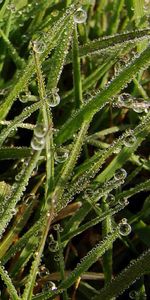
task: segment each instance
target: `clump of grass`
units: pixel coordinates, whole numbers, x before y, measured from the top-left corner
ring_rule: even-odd
[[[37,300],[56,299],[60,296],[63,300],[88,299],[146,299],[150,294],[150,288],[148,280],[150,269],[149,213],[150,209],[148,192],[150,188],[149,172],[150,166],[148,150],[150,122],[149,79],[150,49],[149,44],[150,32],[148,15],[150,10],[148,1],[120,1],[116,0],[94,1],[40,1],[36,2],[24,0],[11,2],[4,0],[0,4],[1,29],[0,70],[1,74],[0,85],[0,158],[1,162],[0,197],[1,204],[0,217],[0,256],[1,300]]]

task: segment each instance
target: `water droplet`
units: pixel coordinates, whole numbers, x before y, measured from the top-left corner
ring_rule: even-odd
[[[11,4],[7,5],[7,9],[11,11],[13,13],[17,12],[16,11],[16,8],[14,4],[13,3],[9,3]]]
[[[60,97],[57,91],[58,90],[52,90],[51,92],[47,92],[46,98],[48,103],[50,107],[54,107],[58,105],[59,105],[60,101]]]
[[[126,178],[127,174],[127,173],[122,167],[121,169],[117,171],[114,175],[114,179],[118,180],[122,180]]]
[[[36,137],[41,138],[45,136],[46,134],[47,128],[42,125],[44,124],[37,124],[34,130],[34,134]]]
[[[118,202],[120,205],[125,205],[126,207],[129,203],[128,199],[126,198],[120,198]]]
[[[38,276],[41,278],[48,275],[49,274],[49,270],[43,265],[44,266],[40,266],[39,269]]]
[[[147,101],[137,100],[139,101],[135,101],[132,106],[132,108],[135,112],[140,113],[144,112],[148,112],[149,106],[150,108],[150,103]]]
[[[120,153],[121,149],[121,145],[120,147],[116,147],[113,152],[115,154],[116,154]]]
[[[54,256],[54,260],[57,262],[61,261],[60,260],[60,258],[59,254],[58,254]]]
[[[20,102],[25,103],[28,101],[28,94],[24,93],[21,93],[18,98]]]
[[[91,197],[94,193],[92,189],[91,188],[87,188],[84,195],[86,197],[84,198],[88,198]]]
[[[111,203],[115,202],[115,196],[113,194],[109,194],[107,198],[107,202],[110,204],[113,204]]]
[[[49,243],[48,248],[51,252],[57,252],[59,248],[58,242],[54,240],[53,236],[51,235],[50,234],[50,239]]]
[[[68,158],[69,154],[69,151],[65,149],[61,148],[56,151],[58,152],[55,152],[55,156],[54,154],[55,160],[56,162],[61,163],[65,162]]]
[[[45,143],[45,139],[43,138],[38,139],[37,137],[33,137],[31,141],[31,146],[33,150],[42,150],[44,147]]]
[[[56,231],[63,232],[63,228],[59,225],[61,224],[55,224],[53,227],[54,230]]]
[[[137,294],[139,294],[134,290],[133,290],[129,292],[129,298],[132,299],[136,299],[137,298]]]
[[[54,290],[58,289],[57,288],[54,282],[50,281],[48,281],[45,286],[45,289]]]
[[[131,95],[126,93],[124,93],[120,95],[120,98],[122,99],[120,99],[123,103],[125,106],[130,107],[133,103],[133,99]]]
[[[82,23],[86,22],[87,16],[87,12],[81,8],[77,9],[77,10],[74,15],[74,22],[79,24]]]
[[[53,17],[57,17],[59,13],[59,11],[57,10],[53,10],[51,14]]]
[[[37,40],[33,41],[32,45],[33,43],[33,49],[35,52],[40,54],[44,52],[46,48],[46,44],[41,40]]]
[[[48,216],[46,217],[50,217],[50,215],[51,215],[49,211],[48,211],[46,215]]]
[[[22,174],[18,173],[15,177],[15,180],[18,181],[21,179]]]
[[[120,235],[125,236],[129,235],[131,232],[131,226],[127,223],[127,219],[123,218],[125,219],[122,219],[118,226],[119,226],[119,231]]]
[[[136,137],[132,134],[128,135],[127,137],[125,137],[124,141],[124,145],[128,147],[132,147],[136,141]]]

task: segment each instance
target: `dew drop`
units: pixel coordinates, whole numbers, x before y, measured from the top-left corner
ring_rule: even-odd
[[[93,194],[93,190],[91,188],[87,188],[85,192],[85,196],[84,194],[85,198],[88,198],[92,196]]]
[[[129,202],[127,198],[120,198],[118,202],[121,206],[122,205],[126,206],[130,203]]]
[[[18,174],[15,176],[15,180],[18,181],[21,179],[22,174],[18,173],[20,174]]]
[[[46,284],[45,288],[51,290],[56,290],[57,288],[54,282],[50,281],[49,280]]]
[[[112,203],[115,201],[115,196],[113,194],[109,194],[107,198],[107,202],[111,204]]]
[[[117,180],[124,180],[126,178],[127,174],[127,173],[122,167],[121,169],[117,171],[114,175],[114,179]]]
[[[35,52],[40,54],[44,52],[46,48],[46,44],[41,40],[36,40],[34,41],[33,42],[33,49]]]
[[[37,124],[34,130],[34,134],[36,137],[41,138],[45,136],[46,134],[47,128],[42,125],[44,124]]]
[[[55,224],[53,227],[54,230],[59,232],[63,232],[63,228],[59,225],[61,224]]]
[[[11,4],[7,5],[7,9],[11,11],[13,13],[17,12],[16,11],[16,8],[14,4],[13,3],[9,3]]]
[[[74,17],[74,22],[80,24],[86,22],[87,16],[87,12],[81,8],[80,8],[75,12]]]
[[[116,147],[113,152],[115,154],[116,154],[120,153],[121,149],[121,145],[120,147]]]
[[[50,236],[50,240],[48,245],[48,249],[52,252],[57,252],[59,248],[58,242],[54,240],[53,236],[51,234]]]
[[[132,147],[136,141],[136,137],[132,134],[128,135],[127,137],[125,137],[124,141],[124,145],[128,147]]]
[[[59,13],[59,11],[57,10],[53,10],[51,14],[53,17],[57,17]]]
[[[44,147],[45,143],[45,139],[43,138],[38,139],[37,137],[33,137],[31,141],[31,146],[33,150],[42,150]]]
[[[62,163],[66,161],[67,160],[69,155],[69,151],[66,149],[61,148],[57,150],[57,153],[56,151],[54,157],[56,162],[58,163]]]
[[[129,292],[129,298],[132,299],[136,299],[137,298],[137,294],[139,294],[134,290],[133,290]]]
[[[133,99],[130,94],[124,93],[120,95],[121,100],[125,106],[129,107],[132,106],[133,103]]]
[[[40,278],[41,278],[48,275],[49,273],[49,271],[44,265],[39,267],[39,270],[38,274]]]
[[[47,94],[46,98],[48,103],[50,107],[54,107],[58,105],[59,105],[60,101],[60,97],[57,91],[55,89],[54,91],[47,93]]]
[[[58,254],[54,256],[54,260],[57,262],[61,261],[60,260],[60,258],[59,254]]]
[[[25,103],[28,101],[28,95],[24,93],[22,93],[18,96],[20,97],[18,98],[20,102]]]
[[[131,226],[127,223],[127,219],[123,218],[125,219],[122,219],[118,226],[119,226],[119,231],[120,235],[125,236],[129,235],[131,232]]]

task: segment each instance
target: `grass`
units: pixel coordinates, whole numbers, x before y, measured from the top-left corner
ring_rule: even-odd
[[[5,0],[0,2],[0,38],[1,42],[0,53],[0,191],[0,300],[32,300],[60,299],[67,300],[132,299],[141,300],[150,298],[150,239],[150,182],[149,178],[150,168],[149,148],[150,110],[150,81],[149,77],[150,55],[149,41],[150,37],[149,17],[150,7],[148,1],[140,0],[107,0],[99,1],[93,0],[33,1],[23,0],[11,2]]]

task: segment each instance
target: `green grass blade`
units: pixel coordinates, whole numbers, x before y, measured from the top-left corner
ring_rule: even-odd
[[[39,295],[33,297],[33,300],[42,300],[44,296],[44,298],[45,300],[54,295],[56,295],[60,293],[64,290],[68,288],[73,285],[73,284],[80,276],[84,272],[89,269],[89,268],[93,263],[97,261],[97,259],[103,255],[110,247],[115,240],[119,237],[118,229],[117,229],[113,231],[111,235],[109,235],[101,242],[94,248],[90,251],[88,253],[84,258],[78,265],[74,270],[75,271],[71,272],[69,276],[58,286],[58,290],[55,292],[49,292]]]
[[[121,272],[114,280],[100,291],[99,295],[93,298],[93,300],[100,300],[107,299],[109,300],[123,293],[123,291],[129,287],[133,282],[144,275],[149,274],[150,272],[150,250],[149,250],[142,255],[136,260],[131,262],[128,267]]]
[[[8,271],[7,273],[3,266],[0,265],[0,274],[2,279],[6,285],[8,290],[9,294],[10,295],[12,300],[21,300],[17,293],[17,292],[8,274]]]
[[[91,99],[76,112],[72,118],[70,118],[60,130],[57,135],[55,140],[57,144],[61,144],[70,138],[76,130],[77,130],[84,120],[86,121],[88,119],[92,119],[96,112],[97,112],[109,101],[111,101],[112,95],[115,96],[126,86],[126,84],[130,82],[135,75],[137,73],[141,70],[148,67],[150,63],[150,45],[146,50],[141,53],[139,57],[133,60],[126,68],[122,70],[118,76],[101,92],[99,92],[96,96]]]
[[[133,41],[133,43],[139,42],[143,39],[148,39],[150,34],[150,29],[148,28],[149,29],[144,29],[132,31],[127,33],[123,33],[112,36],[104,37],[106,38],[101,38],[97,40],[91,41],[84,45],[79,47],[79,56],[82,57],[96,53],[96,52],[105,51],[111,48],[121,45],[122,48],[123,46],[123,45]],[[70,63],[72,61],[71,57],[71,53],[69,53],[67,57],[66,63]]]

